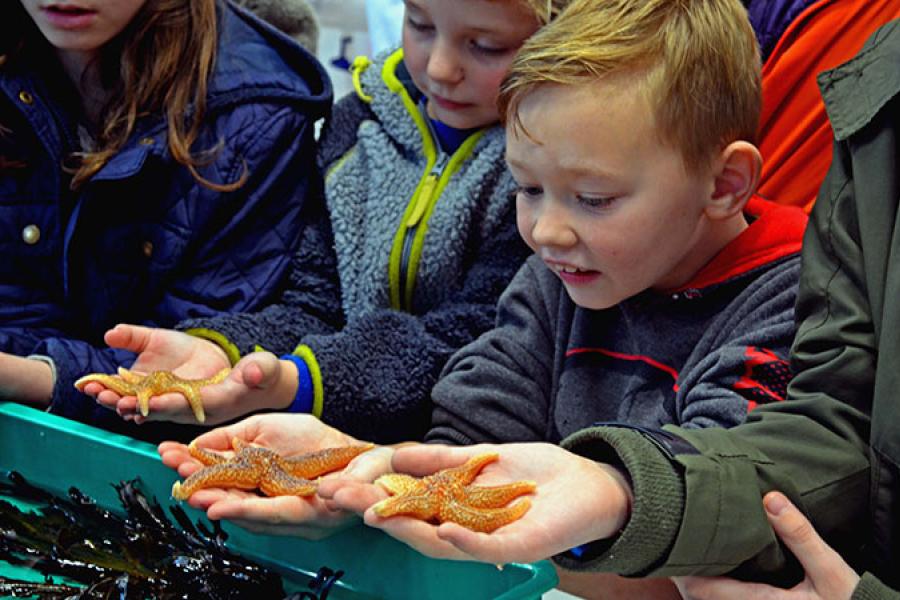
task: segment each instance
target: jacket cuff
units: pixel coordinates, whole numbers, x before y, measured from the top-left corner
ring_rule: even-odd
[[[634,502],[629,520],[621,534],[600,555],[583,560],[568,552],[555,556],[553,560],[566,569],[611,572],[627,576],[641,576],[649,572],[666,557],[673,544],[680,527],[684,503],[684,480],[679,468],[656,440],[643,431],[620,426],[599,426],[579,431],[561,442],[562,447],[592,460],[620,465],[626,472],[632,483]]]
[[[310,389],[311,398],[310,399],[311,409],[310,413],[317,418],[321,419],[324,401],[324,392],[321,371],[317,360],[311,348],[307,345],[301,344],[296,347],[292,354],[302,360],[308,371],[309,383],[306,387]],[[299,396],[302,386],[298,386],[298,396]],[[303,374],[300,374],[302,384]],[[298,364],[298,372],[301,366]]]
[[[885,585],[873,575],[869,573],[864,573],[851,597],[851,600],[896,600],[900,599],[900,592],[893,590]]]

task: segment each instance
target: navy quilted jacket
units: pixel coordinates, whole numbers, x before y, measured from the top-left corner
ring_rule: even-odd
[[[141,119],[127,145],[76,193],[68,190],[68,179],[60,168],[65,156],[77,148],[74,118],[49,90],[54,80],[23,71],[14,59],[0,66],[0,122],[13,132],[0,138],[4,158],[23,161],[28,167],[0,173],[0,350],[21,355],[42,354],[52,358],[59,372],[50,411],[67,417],[116,429],[128,428],[118,418],[72,388],[74,379],[89,372],[113,372],[117,365],[133,363],[133,355],[104,348],[102,334],[119,321],[169,327],[184,319],[257,309],[280,294],[299,235],[303,199],[322,185],[315,163],[314,122],[330,110],[332,87],[320,64],[297,44],[243,10],[222,4],[219,53],[209,88],[206,125],[194,149],[220,148],[199,172],[213,182],[233,182],[247,169],[249,181],[236,191],[221,193],[204,187],[168,153],[165,121],[156,114]]]

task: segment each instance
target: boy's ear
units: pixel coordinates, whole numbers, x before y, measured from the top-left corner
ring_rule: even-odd
[[[710,218],[719,219],[730,217],[742,211],[745,204],[756,190],[759,181],[762,165],[761,153],[753,144],[743,141],[735,141],[724,148],[714,164],[714,188],[705,212]]]

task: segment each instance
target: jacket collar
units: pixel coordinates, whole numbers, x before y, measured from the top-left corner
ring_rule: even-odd
[[[845,64],[819,75],[818,81],[835,137],[839,141],[845,140],[867,125],[886,104],[900,92],[900,71],[897,67],[900,62],[900,21],[892,21],[878,30],[870,37],[859,54]]]

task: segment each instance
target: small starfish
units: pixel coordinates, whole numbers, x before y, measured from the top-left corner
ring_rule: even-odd
[[[521,495],[536,492],[536,484],[531,481],[521,481],[499,486],[476,486],[471,483],[484,466],[499,459],[499,454],[482,454],[469,459],[466,463],[458,467],[446,469],[422,478],[399,474],[383,475],[374,481],[392,495],[373,506],[374,512],[381,517],[408,515],[418,519],[442,523],[452,521],[472,530],[488,533],[521,517],[530,507],[530,501],[525,499],[510,506],[505,505]]]
[[[308,496],[314,494],[318,484],[311,479],[343,468],[355,457],[372,448],[375,444],[331,448],[291,457],[282,457],[272,450],[263,447],[251,446],[238,438],[234,438],[231,445],[237,454],[230,458],[198,447],[192,442],[188,447],[190,455],[206,466],[189,476],[184,482],[176,482],[172,489],[172,497],[178,500],[185,500],[198,490],[212,487],[235,488],[247,490],[258,489],[268,496],[283,496],[287,495]]]
[[[119,366],[118,375],[93,373],[80,378],[74,383],[75,387],[81,391],[88,382],[95,381],[116,392],[121,395],[136,395],[141,415],[146,417],[149,413],[149,401],[151,397],[170,392],[182,393],[189,403],[198,422],[202,423],[206,420],[200,395],[200,388],[222,382],[231,370],[226,368],[209,378],[197,380],[184,379],[166,371],[155,371],[147,375],[142,375]]]

